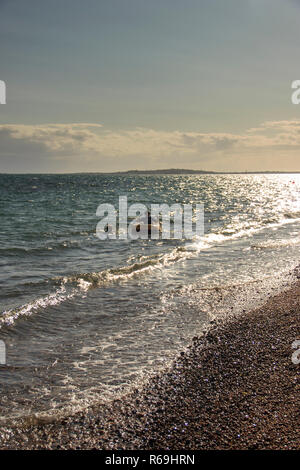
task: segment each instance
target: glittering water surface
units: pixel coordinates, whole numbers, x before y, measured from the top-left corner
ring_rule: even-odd
[[[193,337],[212,317],[245,308],[281,286],[287,274],[298,263],[300,214],[300,175],[231,175],[175,176],[86,175],[0,175],[0,284],[0,339],[5,341],[7,349],[7,365],[0,368],[0,397],[1,419],[29,416],[36,413],[48,413],[84,405],[110,396],[125,385],[137,381],[143,374],[157,370]],[[191,240],[120,240],[100,241],[95,235],[97,222],[96,209],[100,203],[107,202],[118,206],[119,195],[127,195],[129,203],[139,202],[148,205],[152,203],[203,203],[205,211],[205,235]]]

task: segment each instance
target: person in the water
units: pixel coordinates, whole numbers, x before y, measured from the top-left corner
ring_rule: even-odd
[[[151,225],[152,221],[151,216],[151,214],[149,210],[146,212],[146,214],[148,221],[148,225]]]
[[[148,209],[142,218],[142,219],[148,226],[148,233],[149,237],[151,235],[151,231],[152,221],[151,214],[149,210]],[[141,228],[140,225],[137,225],[136,230],[138,232],[140,232]]]

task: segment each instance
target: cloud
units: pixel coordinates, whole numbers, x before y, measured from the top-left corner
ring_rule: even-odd
[[[295,170],[300,170],[298,154],[300,147],[300,120],[281,121],[267,121],[255,128],[251,128],[242,134],[171,131],[160,131],[152,129],[138,128],[127,130],[110,130],[97,123],[77,123],[32,125],[16,124],[0,125],[0,172],[75,171],[110,171],[134,168],[163,168],[176,166],[217,170]]]

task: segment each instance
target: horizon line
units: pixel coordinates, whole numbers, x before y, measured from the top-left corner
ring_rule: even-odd
[[[88,174],[154,174],[202,174],[206,175],[213,174],[299,174],[300,170],[293,170],[289,171],[281,170],[264,170],[246,171],[248,170],[240,171],[228,171],[206,170],[199,170],[176,168],[171,168],[167,169],[141,170],[127,170],[105,171],[91,171],[59,172],[19,172],[21,173],[13,172],[0,172],[0,175],[65,175]]]

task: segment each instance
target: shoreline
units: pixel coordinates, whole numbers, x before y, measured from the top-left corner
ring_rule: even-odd
[[[116,399],[109,404],[91,407],[74,415],[49,423],[16,428],[0,428],[0,449],[86,449],[163,450],[266,449],[300,449],[300,365],[292,363],[292,342],[300,338],[300,281],[297,281],[287,290],[270,298],[263,306],[223,321],[216,322],[200,337],[196,337],[186,351],[181,353],[166,372],[157,375],[140,390],[136,389],[121,399]]]

